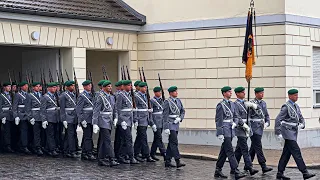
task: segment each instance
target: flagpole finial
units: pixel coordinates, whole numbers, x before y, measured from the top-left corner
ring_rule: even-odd
[[[254,0],[251,0],[250,5],[252,9],[254,6]]]

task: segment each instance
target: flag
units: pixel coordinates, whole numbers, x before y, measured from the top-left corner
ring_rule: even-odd
[[[246,31],[245,38],[244,47],[242,59],[242,63],[246,65],[245,77],[248,83],[252,78],[252,69],[254,64],[255,66],[255,54],[254,37],[252,28],[253,28],[252,24],[253,20],[253,8],[250,8],[247,19]]]

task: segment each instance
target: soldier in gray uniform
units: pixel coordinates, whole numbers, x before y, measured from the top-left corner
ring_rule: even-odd
[[[40,115],[42,122],[42,127],[47,130],[46,131],[46,135],[47,139],[46,143],[47,143],[48,154],[53,157],[57,157],[59,155],[56,151],[57,146],[56,145],[55,139],[56,133],[55,135],[55,130],[59,121],[59,114],[60,108],[57,104],[57,100],[54,94],[56,91],[56,83],[47,83],[48,91],[45,95],[41,97],[40,102],[41,102],[40,111]]]
[[[114,152],[111,143],[111,133],[113,125],[114,118],[116,118],[115,107],[115,101],[114,97],[110,94],[112,90],[112,86],[110,81],[106,80],[101,87],[103,87],[102,92],[100,92],[98,97],[96,97],[96,102],[94,107],[93,116],[93,132],[97,134],[100,130],[99,135],[100,143],[98,153],[98,165],[101,166],[111,166],[109,167],[120,165],[115,160]]]
[[[134,158],[133,153],[132,139],[131,128],[133,124],[133,104],[132,97],[130,92],[132,88],[132,81],[130,80],[124,80],[123,83],[124,87],[124,91],[119,93],[117,97],[116,103],[116,107],[118,114],[118,120],[117,125],[121,125],[121,128],[119,128],[120,132],[120,149],[118,161],[120,163],[129,164],[138,164],[137,160]],[[129,157],[129,161],[124,158],[127,156]]]
[[[104,91],[102,90],[102,86],[105,81],[106,80],[100,80],[98,83],[99,90],[95,92],[96,94],[95,98],[96,97],[98,97],[100,93],[100,92]]]
[[[177,87],[175,86],[171,86],[168,90],[170,97],[164,101],[163,110],[163,118],[164,122],[163,126],[165,134],[169,136],[168,145],[166,151],[165,163],[165,167],[175,167],[180,168],[186,165],[180,161],[180,155],[178,147],[178,134],[180,122],[182,122],[184,118],[185,114],[185,110],[184,109],[181,101],[178,97]],[[175,166],[171,163],[171,159],[174,158],[176,162],[176,166]]]
[[[145,158],[147,162],[155,162],[155,160],[151,159],[150,156],[150,151],[148,143],[147,135],[147,131],[148,125],[151,127],[154,132],[158,129],[157,128],[152,119],[152,109],[148,109],[148,103],[146,91],[147,91],[147,83],[144,82],[140,82],[138,86],[139,86],[139,92],[135,93],[136,111],[134,111],[134,119],[133,119],[135,127],[137,131],[137,134],[136,139],[134,145],[134,149],[135,157],[138,161],[143,162]],[[138,157],[138,155],[140,152],[140,150],[142,154],[142,158]]]
[[[87,80],[82,83],[84,90],[80,95],[78,98],[76,109],[77,114],[78,118],[78,122],[81,126],[83,130],[82,147],[82,153],[81,158],[85,160],[94,160],[96,159],[93,154],[93,141],[92,137],[93,133],[93,127],[92,123],[93,109],[94,104],[93,94],[91,93],[92,83],[90,80]]]
[[[29,93],[27,99],[26,107],[27,111],[28,119],[32,126],[33,134],[33,145],[35,153],[39,156],[43,155],[43,153],[41,149],[41,142],[42,136],[41,138],[42,122],[40,116],[40,108],[41,104],[40,99],[42,95],[41,96],[40,89],[40,82],[35,82],[33,83],[32,84],[33,88],[33,92]]]
[[[135,92],[139,92],[140,90],[139,84],[143,81],[137,80],[134,84],[135,88]]]
[[[297,139],[298,131],[305,128],[305,121],[303,117],[299,107],[296,103],[298,99],[298,89],[289,89],[288,94],[289,100],[282,106],[280,112],[276,118],[275,123],[275,133],[279,141],[285,140],[282,154],[278,166],[278,172],[276,176],[277,179],[287,180],[291,179],[283,174],[292,154],[298,168],[303,175],[303,179],[308,179],[314,177],[315,175],[308,172],[307,168],[304,161],[298,144],[297,143]]]
[[[117,123],[114,123],[115,127],[116,127],[115,131],[114,146],[114,151],[116,159],[120,158],[119,157],[120,143],[121,145],[120,140],[120,131],[121,125],[117,125]],[[114,94],[115,99],[117,99],[117,97],[122,90],[123,90],[123,86],[122,81],[119,81],[115,83],[116,88],[116,92]],[[118,118],[118,114],[116,111],[117,116]]]
[[[237,137],[237,144],[235,152],[235,156],[237,160],[238,164],[242,155],[244,160],[245,165],[244,169],[245,171],[249,171],[250,175],[253,175],[259,172],[258,170],[254,169],[253,170],[251,158],[249,154],[249,150],[247,142],[248,137],[252,136],[252,132],[250,126],[250,121],[247,121],[247,107],[249,103],[252,106],[256,106],[253,103],[245,101],[245,88],[241,87],[237,87],[234,91],[235,91],[237,98],[235,102],[234,101],[235,109],[236,113],[240,116],[240,118],[238,122],[238,126],[235,129],[235,134]],[[234,172],[230,173],[234,175]]]
[[[76,151],[75,130],[76,124],[78,123],[76,113],[76,108],[75,110],[76,104],[76,96],[74,92],[75,86],[75,82],[73,81],[67,81],[66,83],[65,81],[66,91],[61,94],[59,98],[60,100],[60,114],[61,120],[65,129],[66,133],[64,140],[64,152],[67,157],[73,158],[77,158]]]
[[[10,95],[11,87],[11,83],[7,82],[5,82],[4,84],[3,82],[4,91],[0,96],[0,115],[3,126],[3,130],[4,130],[3,134],[4,138],[3,136],[4,143],[3,141],[4,146],[4,150],[7,152],[11,153],[15,152],[12,150],[11,143],[11,132],[12,126],[15,126],[14,123],[13,115],[12,110],[12,99]]]
[[[230,168],[232,173],[234,171],[235,179],[239,179],[245,177],[246,175],[242,173],[238,170],[238,163],[235,157],[232,145],[232,140],[235,135],[235,131],[234,130],[238,125],[240,117],[235,110],[235,106],[233,102],[229,101],[232,95],[231,87],[227,86],[220,89],[224,99],[220,102],[218,104],[216,108],[216,114],[215,118],[216,126],[217,130],[216,135],[222,143],[221,148],[216,165],[216,169],[215,172],[214,177],[221,178],[227,178],[227,176],[222,173],[222,169],[227,158],[229,159]]]
[[[251,127],[253,134],[250,138],[252,143],[251,144],[250,151],[249,151],[252,161],[254,160],[255,155],[257,155],[258,161],[262,169],[263,174],[264,173],[274,170],[271,168],[266,166],[266,160],[263,153],[261,140],[263,134],[263,130],[270,126],[270,120],[268,112],[266,103],[262,100],[264,96],[264,88],[260,87],[254,89],[255,93],[255,99],[250,101],[258,106],[253,107],[250,107],[250,111],[249,111]]]
[[[19,125],[20,133],[20,143],[21,143],[20,147],[20,151],[24,153],[25,154],[31,154],[31,153],[27,147],[28,145],[28,122],[29,124],[27,113],[26,105],[28,96],[27,97],[28,83],[26,82],[22,82],[19,84],[21,91],[15,94],[15,95],[12,108],[13,110],[13,116],[15,120],[15,123],[18,127]]]
[[[162,140],[163,120],[163,104],[164,100],[161,97],[161,90],[163,90],[159,87],[154,87],[153,92],[154,92],[154,96],[151,100],[152,110],[153,108],[152,117],[153,121],[155,124],[157,128],[157,129],[154,133],[154,137],[153,142],[151,148],[151,152],[150,154],[151,158],[157,161],[159,161],[159,160],[156,156],[156,152],[158,148],[159,148],[161,156],[163,156],[165,161],[165,159],[166,149]]]

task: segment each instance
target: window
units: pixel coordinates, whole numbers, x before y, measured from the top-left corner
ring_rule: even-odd
[[[316,47],[318,48],[313,48],[313,61],[312,65],[313,73],[313,107],[318,108],[320,108],[320,48]]]

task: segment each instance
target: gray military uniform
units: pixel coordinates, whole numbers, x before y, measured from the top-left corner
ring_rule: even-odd
[[[92,120],[94,103],[93,98],[91,93],[83,92],[82,92],[78,98],[76,109],[77,114],[78,118],[78,123],[82,123],[80,122],[85,121],[89,124],[92,124]]]
[[[116,115],[115,114],[115,103],[114,99],[112,95],[107,95],[103,92],[100,92],[99,96],[97,97],[96,98],[96,102],[94,107],[93,116],[93,124],[97,124],[100,128],[103,128],[111,130],[112,128],[113,120]]]
[[[235,132],[233,128],[232,130],[232,125],[233,123],[238,124],[240,118],[238,114],[236,112],[234,103],[228,100],[223,100],[217,105],[216,110],[216,119],[215,117],[217,131],[216,134],[217,136],[222,135],[225,137],[229,137],[232,138],[235,136]]]
[[[59,98],[60,102],[60,111],[61,121],[67,121],[68,124],[77,124],[77,116],[75,106],[76,108],[76,98],[75,94],[69,91],[66,91],[62,93]]]
[[[3,143],[5,147],[10,147],[11,149],[11,130],[14,125],[13,118],[11,98],[9,91],[8,93],[3,92],[5,93],[1,93],[0,98],[0,115],[1,119],[5,117],[7,122],[3,125],[2,124],[4,131],[3,135],[4,137],[4,143]]]
[[[57,104],[56,97],[53,95],[51,95],[48,93],[41,97],[41,102],[40,113],[41,119],[43,122],[46,121],[53,123],[58,123],[59,121],[59,111],[60,107],[57,106]]]
[[[257,104],[258,106],[258,108],[256,110],[251,108],[250,111],[250,118],[252,130],[254,134],[263,135],[263,131],[265,123],[268,123],[270,126],[270,119],[269,115],[265,101],[255,99],[250,102]]]
[[[152,114],[152,119],[154,123],[157,127],[157,129],[162,129],[163,127],[163,102],[161,98],[157,99],[155,97],[150,100],[153,111]]]
[[[239,127],[238,125],[235,129],[235,135],[238,137],[247,137],[245,129],[241,126],[245,123],[250,127],[251,127],[251,125],[250,121],[247,121],[247,110],[245,104],[244,105],[245,100],[242,100],[238,99],[234,102],[235,108],[235,110],[239,116],[240,117],[238,123]],[[252,135],[252,131],[250,131],[250,136]]]
[[[124,121],[126,122],[128,127],[132,127],[133,119],[133,110],[132,99],[130,93],[131,92],[119,92],[119,94],[117,97],[116,106],[118,114],[118,125],[119,125]]]
[[[170,97],[164,101],[163,110],[163,117],[164,121],[163,128],[175,131],[178,131],[179,129],[179,124],[181,123],[174,124],[174,120],[178,117],[182,118],[181,119],[182,122],[183,120],[185,115],[185,111],[182,104],[181,100],[178,98],[174,98]]]
[[[144,96],[141,93],[137,92],[139,93],[135,93],[135,97],[136,107],[137,109],[133,112],[134,116],[134,120],[133,118],[134,123],[137,122],[138,122],[138,126],[142,126],[147,127],[148,125],[153,126],[154,124],[152,120],[152,118],[151,114],[148,110],[148,103],[147,98],[145,93]]]
[[[13,116],[14,118],[19,117],[21,121],[25,121],[28,120],[27,113],[26,104],[28,96],[27,98],[28,93],[21,91],[17,93],[16,92],[14,99],[12,109],[13,107]]]
[[[28,120],[32,119],[33,117],[35,120],[36,121],[41,121],[40,112],[40,105],[41,107],[40,96],[36,93],[38,92],[33,92],[28,94],[28,101],[26,105],[27,109]],[[40,95],[40,92],[39,93]]]

